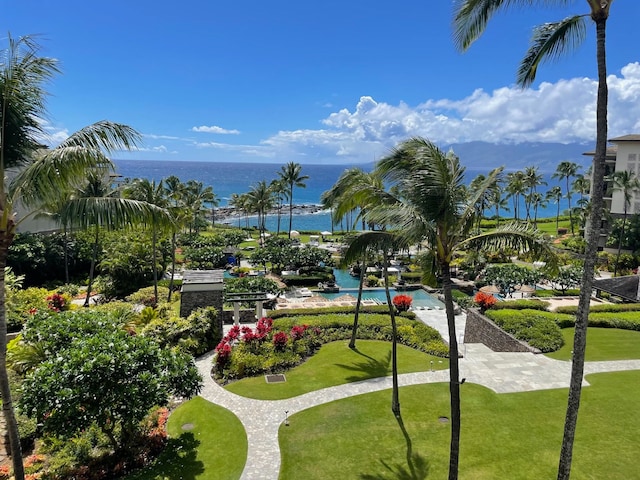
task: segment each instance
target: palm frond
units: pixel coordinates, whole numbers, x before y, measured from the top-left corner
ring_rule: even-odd
[[[394,233],[386,231],[367,231],[359,234],[352,238],[347,249],[343,255],[344,262],[347,264],[357,261],[362,258],[364,254],[371,250],[392,249],[396,249],[399,245],[399,241],[397,237]]]
[[[586,36],[585,15],[579,15],[566,18],[560,22],[546,23],[534,29],[529,48],[519,67],[517,75],[517,84],[524,88],[530,86],[535,80],[538,67],[542,62],[549,60],[555,60],[565,53],[570,53],[582,43]]]
[[[514,2],[511,0],[454,0],[454,45],[461,51],[467,50],[472,43],[479,38],[484,31],[489,20],[498,10]]]
[[[100,151],[108,153],[121,150],[130,150],[136,147],[141,141],[141,135],[133,128],[123,124],[103,120],[87,126],[76,132],[62,142],[56,149],[81,146],[88,150]]]

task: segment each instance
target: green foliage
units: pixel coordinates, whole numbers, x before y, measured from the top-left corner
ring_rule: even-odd
[[[640,215],[635,214],[633,215],[628,215],[627,218],[624,230],[624,236],[622,239],[622,248],[627,250],[638,251],[640,250]],[[607,246],[617,248],[622,234],[622,219],[615,219],[607,240]]]
[[[629,303],[625,304],[608,304],[590,305],[590,313],[601,312],[625,312],[640,311],[640,303]],[[557,308],[556,311],[560,313],[575,314],[577,313],[577,306],[574,305],[570,306],[562,306]]]
[[[24,325],[31,316],[30,312],[35,311],[46,310],[48,303],[46,299],[49,294],[49,290],[42,288],[31,287],[23,290],[15,290],[8,292],[7,299],[7,328],[9,332],[13,332],[20,331]]]
[[[185,259],[185,266],[190,269],[210,269],[223,268],[227,262],[227,258],[223,252],[223,247],[208,245],[204,245],[200,246],[192,246],[183,248],[183,252]]]
[[[506,296],[510,296],[515,290],[517,285],[534,285],[541,277],[540,271],[510,263],[502,265],[490,265],[486,267],[484,279],[487,283],[497,285]]]
[[[553,278],[551,280],[563,293],[572,288],[579,287],[581,284],[584,267],[581,265],[571,264],[559,270],[558,274]]]
[[[29,232],[16,234],[8,253],[7,263],[17,274],[25,276],[25,286],[41,285],[50,282],[65,282],[64,250],[65,240],[64,235],[57,233],[52,234],[30,233]],[[83,234],[74,234],[67,237],[67,249],[69,274],[71,279],[85,278],[89,270],[91,255],[91,241]]]
[[[631,310],[627,311],[621,310],[607,310],[599,311],[590,311],[589,318],[589,327],[614,328],[629,330],[640,330],[640,315],[637,310]],[[567,314],[560,323],[561,328],[573,327],[575,323],[575,313],[571,315]],[[563,312],[569,313],[569,307],[562,307]]]
[[[302,316],[321,316],[329,314],[353,314],[355,311],[355,306],[347,306],[345,307],[339,306],[329,307],[320,310],[316,308],[309,308],[289,309],[277,310],[270,312],[270,317],[274,320],[281,318],[297,317]],[[369,313],[388,314],[388,306],[386,305],[369,305],[360,307],[360,313]],[[407,312],[400,312],[396,315],[415,320],[416,316],[414,312],[409,311]]]
[[[154,286],[142,288],[126,297],[126,301],[147,306],[155,306],[156,304],[154,294]],[[167,287],[158,286],[158,300],[161,301],[167,298],[169,291]]]
[[[105,232],[103,240],[103,255],[99,265],[100,273],[104,281],[103,294],[109,298],[122,298],[141,288],[151,284],[154,276],[153,265],[153,252],[150,232],[136,230],[130,231]],[[158,247],[159,254],[157,261],[158,276],[161,277],[170,258],[169,242],[161,241]]]
[[[521,310],[525,309],[534,310],[540,310],[544,311],[547,310],[551,303],[535,299],[517,299],[515,300],[511,300],[503,301],[499,302],[492,307],[493,310],[509,309],[516,310]]]
[[[124,445],[139,428],[139,423],[153,405],[166,405],[171,395],[190,397],[199,392],[201,380],[192,358],[188,355],[160,348],[153,339],[143,336],[132,336],[120,327],[115,319],[106,313],[85,310],[52,314],[39,313],[26,325],[23,340],[27,343],[39,343],[50,356],[25,377],[19,404],[24,412],[42,423],[43,431],[64,438],[70,438],[96,423],[109,438],[114,449]]]
[[[211,307],[197,309],[186,318],[173,316],[169,318],[158,317],[153,319],[142,328],[141,335],[153,338],[160,345],[166,347],[177,347],[182,351],[195,355],[200,355],[214,348],[223,336],[221,328],[222,324],[219,320],[217,310]]]
[[[257,249],[250,257],[252,264],[257,265],[271,265],[273,271],[294,270],[304,267],[323,265],[329,266],[333,264],[330,251],[310,246],[299,248],[292,243],[290,239],[271,237],[265,242],[264,246]]]
[[[585,252],[586,244],[586,240],[580,235],[576,235],[574,236],[570,236],[562,239],[561,244],[568,250],[578,253],[582,254]]]
[[[564,316],[558,314],[536,310],[512,310],[505,309],[501,310],[489,310],[484,314],[504,330],[513,335],[518,339],[527,343],[543,352],[549,352],[557,350],[562,346],[564,341],[562,335],[559,325]]]
[[[554,289],[550,290],[542,289],[537,289],[533,294],[534,297],[546,298],[550,297],[569,296],[576,296],[580,295],[580,290],[576,289],[568,289],[564,292],[560,290],[556,290]]]
[[[368,275],[365,280],[365,285],[368,287],[377,287],[380,281],[380,279],[375,275]]]

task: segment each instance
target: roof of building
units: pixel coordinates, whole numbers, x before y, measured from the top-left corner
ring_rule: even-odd
[[[606,158],[615,160],[617,153],[617,146],[608,146],[606,152]],[[585,152],[581,155],[588,156],[595,156],[595,151],[593,150],[591,151]]]
[[[224,270],[186,270],[183,274],[183,284],[202,284],[219,283],[223,283],[224,275]]]
[[[628,275],[626,276],[622,276],[596,280],[594,282],[594,288],[620,297],[633,302],[637,302],[638,287],[640,276],[638,275]]]
[[[608,141],[612,142],[616,142],[635,141],[640,141],[640,134],[630,134],[619,137],[613,138]]]

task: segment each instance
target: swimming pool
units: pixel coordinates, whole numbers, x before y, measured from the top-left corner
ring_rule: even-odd
[[[398,291],[394,289],[390,289],[390,295],[393,300],[394,295],[402,294],[407,295],[413,298],[412,307],[422,307],[434,309],[444,309],[444,304],[435,297],[423,290],[402,291]],[[363,289],[362,299],[375,299],[382,303],[386,303],[386,296],[384,288],[377,288],[373,289]],[[331,300],[347,294],[351,295],[357,298],[358,294],[358,289],[346,288],[341,288],[340,292],[336,293],[320,293],[322,296]]]

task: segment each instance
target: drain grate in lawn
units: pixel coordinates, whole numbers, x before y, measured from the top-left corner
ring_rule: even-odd
[[[284,374],[273,374],[269,375],[265,375],[265,379],[267,383],[271,384],[272,383],[281,383],[286,382],[286,379]]]

